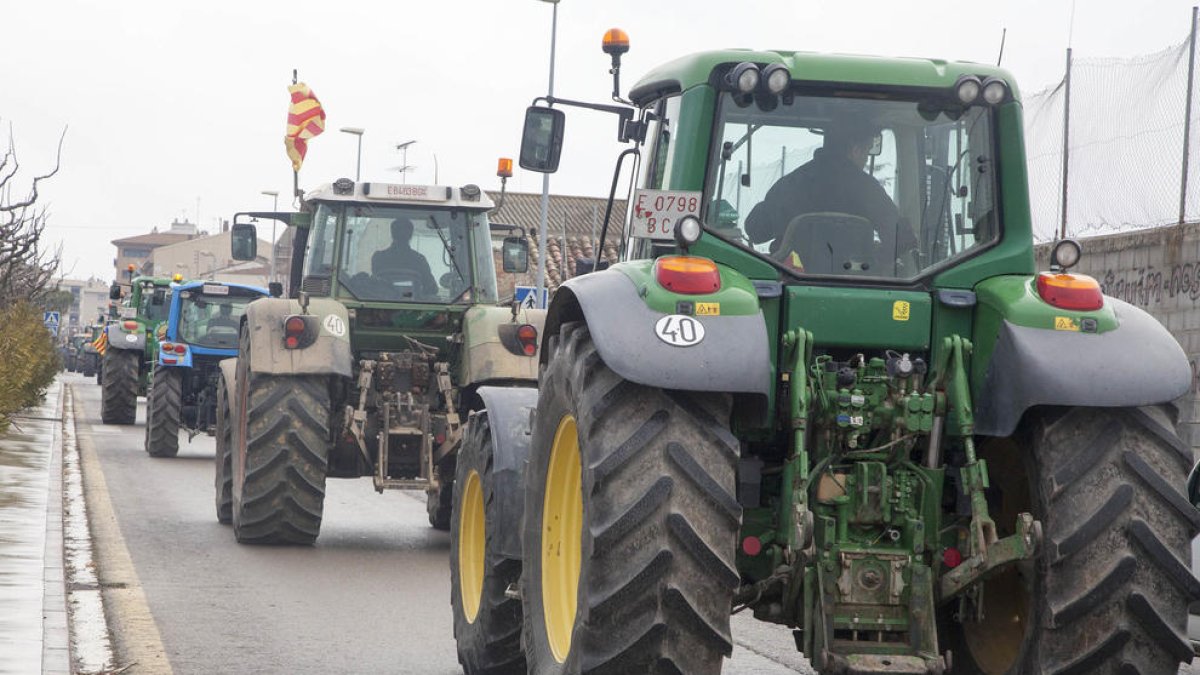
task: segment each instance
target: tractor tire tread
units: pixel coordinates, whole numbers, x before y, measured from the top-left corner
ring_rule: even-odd
[[[137,394],[139,385],[141,352],[111,348],[106,351],[104,369],[106,374],[102,386],[101,419],[104,424],[132,425],[136,422],[137,404]]]
[[[146,452],[153,457],[175,457],[179,450],[179,431],[181,424],[182,404],[183,396],[182,392],[183,374],[179,368],[163,367],[154,369],[151,387],[147,397],[146,430]]]

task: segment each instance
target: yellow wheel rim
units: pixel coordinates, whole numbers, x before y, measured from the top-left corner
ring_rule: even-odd
[[[477,616],[481,602],[485,565],[485,518],[480,477],[476,471],[472,470],[467,477],[463,492],[459,532],[459,578],[463,610],[468,623],[473,623]]]
[[[542,523],[541,580],[543,612],[548,641],[553,655],[559,663],[565,662],[570,649],[576,614],[581,561],[581,540],[583,513],[581,485],[581,461],[575,419],[568,414],[560,420],[553,442],[545,486]]]

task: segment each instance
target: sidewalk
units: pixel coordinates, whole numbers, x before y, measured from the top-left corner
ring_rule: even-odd
[[[63,571],[62,414],[65,388],[60,378],[52,384],[42,404],[17,416],[8,431],[0,436],[0,609],[0,655],[0,674],[35,673],[67,674],[71,673],[65,587]]]

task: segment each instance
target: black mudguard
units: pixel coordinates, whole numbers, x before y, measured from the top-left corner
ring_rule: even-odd
[[[1005,321],[1002,325],[984,380],[975,397],[976,434],[1007,437],[1013,433],[1025,411],[1039,405],[1101,407],[1130,407],[1165,403],[1183,396],[1190,389],[1191,371],[1187,357],[1175,338],[1156,320],[1142,309],[1106,295],[1105,301],[1114,311],[1119,322],[1118,329],[1100,334],[1050,330],[1018,326]]]
[[[669,345],[655,337],[655,324],[666,315],[648,307],[629,278],[619,271],[607,270],[573,278],[559,288],[548,311],[545,335],[556,335],[562,323],[582,319],[586,321],[593,341],[605,364],[624,379],[648,386],[690,391],[707,391],[767,395],[772,384],[767,329],[762,314],[695,317],[704,325],[705,337],[700,343],[684,348]],[[542,350],[543,364],[548,350]]]
[[[498,552],[507,557],[518,560],[522,558],[520,534],[524,503],[523,483],[525,467],[529,454],[531,435],[531,413],[537,406],[537,389],[530,387],[485,387],[476,390],[486,407],[475,416],[485,415],[490,428],[493,456],[492,478],[499,501],[500,516],[496,522],[509,525],[495,528],[492,536],[496,537]]]
[[[135,332],[127,332],[115,324],[109,324],[105,329],[108,338],[107,349],[134,350],[144,353],[146,337],[144,333],[140,328]]]

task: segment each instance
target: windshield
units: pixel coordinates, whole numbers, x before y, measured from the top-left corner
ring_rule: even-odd
[[[342,286],[359,300],[428,303],[495,302],[497,293],[491,242],[485,213],[480,211],[352,204],[346,206],[322,204],[317,210],[309,253],[305,263],[306,275],[331,275],[336,245],[340,261],[338,276]],[[340,244],[336,244],[337,213],[346,213]]]
[[[201,288],[181,291],[180,301],[179,336],[181,341],[200,347],[237,349],[239,322],[248,304],[254,299],[261,296],[237,288],[218,286],[228,290],[229,295],[204,293]]]
[[[712,232],[770,259],[795,274],[883,277],[909,279],[996,239],[998,232],[993,144],[989,109],[981,106],[966,108],[905,98],[799,95],[764,109],[757,103],[744,105],[724,93],[708,189],[707,224]]]
[[[168,318],[172,290],[168,287],[156,286],[150,282],[141,286],[140,306],[138,308],[138,312],[152,323],[164,321]]]

